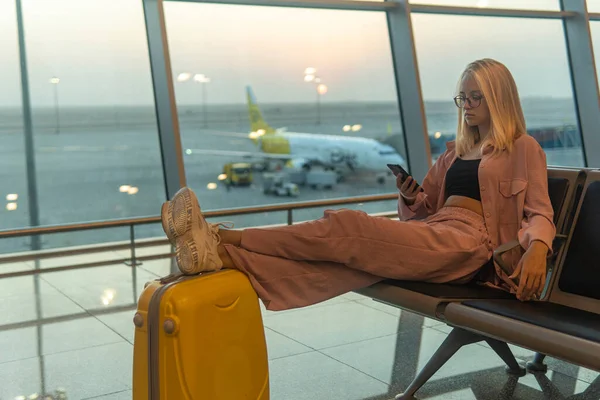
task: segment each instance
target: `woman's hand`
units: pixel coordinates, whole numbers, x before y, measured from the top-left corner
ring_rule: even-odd
[[[419,191],[419,187],[417,184],[416,180],[413,179],[412,176],[407,176],[406,180],[402,181],[402,176],[398,175],[396,180],[397,186],[399,190],[401,195],[404,199],[406,204],[410,205],[414,204],[416,198]]]
[[[516,295],[519,300],[524,301],[528,301],[534,298],[539,298],[546,282],[546,275],[547,271],[546,262],[548,247],[542,241],[534,241],[522,257],[520,261],[521,265],[510,278],[513,279],[520,273],[519,286]]]

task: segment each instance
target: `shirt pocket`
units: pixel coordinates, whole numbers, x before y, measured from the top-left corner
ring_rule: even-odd
[[[500,200],[500,213],[501,211],[499,222],[501,224],[519,224],[523,217],[524,202],[526,190],[528,183],[526,180],[522,179],[499,180],[499,191],[501,195]]]

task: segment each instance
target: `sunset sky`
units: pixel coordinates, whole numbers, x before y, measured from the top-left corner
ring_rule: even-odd
[[[238,6],[169,2],[165,6],[172,65],[175,76],[180,72],[203,73],[212,79],[207,88],[209,103],[239,103],[244,101],[244,86],[252,84],[260,102],[312,102],[315,95],[314,87],[303,81],[304,68],[313,66],[329,89],[322,101],[392,101],[395,97],[390,49],[384,13]],[[49,79],[54,75],[60,77],[59,92],[61,105],[147,105],[153,102],[150,72],[141,0],[22,0],[23,4],[32,101],[34,107],[53,105],[53,91]],[[451,99],[458,75],[467,63],[475,58],[492,57],[504,62],[514,74],[522,96],[570,97],[571,90],[562,24],[559,20],[541,20],[446,16],[413,14],[413,25],[423,92],[426,100]],[[0,106],[18,106],[21,102],[14,0],[0,0]],[[438,4],[509,7],[558,10],[558,0],[436,0]],[[200,103],[200,84],[175,82],[178,104]],[[592,22],[592,37],[600,44],[600,22]],[[600,1],[590,1],[590,10],[599,11]]]

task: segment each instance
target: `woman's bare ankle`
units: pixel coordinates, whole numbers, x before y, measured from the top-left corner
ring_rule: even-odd
[[[219,234],[221,241],[221,243],[226,244],[234,245],[234,246],[238,247],[241,245],[241,241],[242,231],[240,230],[235,230],[219,229]]]
[[[217,250],[220,258],[223,264],[222,268],[229,269],[237,269],[237,268],[233,260],[225,249],[223,245],[223,243],[222,243],[218,245]]]

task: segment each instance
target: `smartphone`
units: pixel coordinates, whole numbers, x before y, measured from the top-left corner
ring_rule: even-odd
[[[392,172],[395,176],[401,175],[402,177],[402,181],[404,181],[410,176],[408,172],[401,166],[398,164],[387,164],[387,166]],[[420,188],[420,186],[417,182],[417,188]]]
[[[401,165],[397,164],[387,164],[387,167],[392,171],[395,176],[401,175],[403,180],[407,180],[406,179],[409,175],[408,173]]]

